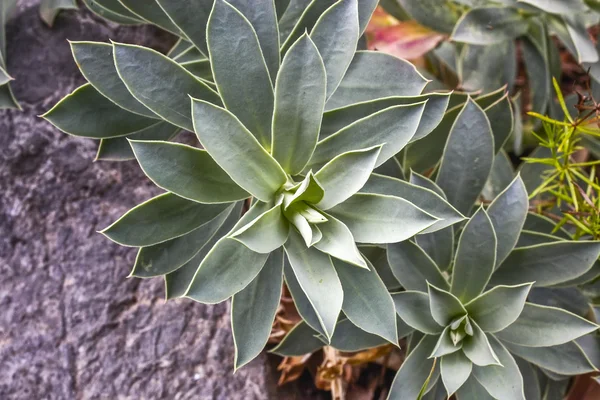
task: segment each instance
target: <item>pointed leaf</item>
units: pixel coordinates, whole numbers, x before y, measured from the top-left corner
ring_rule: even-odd
[[[464,214],[468,214],[481,192],[490,173],[494,157],[494,142],[489,121],[483,111],[473,100],[469,100],[464,106],[453,125],[445,147],[436,182],[443,190],[447,196],[449,202]],[[468,170],[464,169],[465,164],[471,166]]]
[[[329,256],[313,248],[306,248],[298,233],[291,229],[288,241],[284,247],[292,268],[300,286],[310,301],[319,318],[320,324],[329,338],[333,335],[337,318],[342,308],[344,295],[341,283]]]
[[[316,206],[323,210],[327,210],[343,202],[360,190],[368,179],[372,172],[381,150],[381,146],[377,146],[370,148],[346,152],[335,157],[316,173],[315,177],[324,189],[324,197]]]
[[[165,193],[149,200],[133,208],[108,227],[100,232],[113,241],[122,245],[140,247],[153,245],[185,235],[214,218],[226,208],[228,204],[201,204],[187,200],[169,193]]]
[[[398,179],[377,174],[372,174],[366,183],[360,191],[366,193],[374,193],[399,197],[408,200],[414,204],[418,204],[421,209],[439,219],[436,223],[421,233],[430,233],[447,227],[464,220],[466,218],[459,212],[442,197],[433,191]]]
[[[430,309],[432,317],[439,325],[444,327],[449,325],[455,318],[463,316],[467,314],[467,312],[459,300],[455,296],[448,292],[438,288],[428,283],[428,290],[430,302]]]
[[[330,215],[325,215],[328,221],[319,225],[319,229],[323,236],[320,241],[315,244],[315,247],[322,252],[350,264],[366,269],[368,269],[367,265],[356,246],[354,237],[348,228],[342,222]]]
[[[236,9],[224,0],[216,0],[209,21],[207,29],[207,38],[211,64],[218,90],[226,108],[235,115],[241,122],[257,139],[260,144],[268,151],[271,147],[271,126],[274,103],[274,97],[273,88],[256,33],[250,22]]]
[[[171,20],[185,35],[204,55],[208,55],[208,51],[206,41],[206,28],[210,12],[213,6],[213,0],[208,1],[204,0],[190,0],[183,2],[176,0],[155,0],[158,4]]]
[[[181,197],[194,201],[205,203],[222,203],[236,201],[251,197],[248,193],[239,187],[213,159],[207,152],[187,145],[157,141],[130,141],[131,146],[138,161],[143,171],[156,185]]]
[[[291,330],[277,346],[269,351],[272,353],[287,357],[301,356],[315,352],[325,346],[324,342],[317,338],[317,334],[306,322],[302,321],[295,326]]]
[[[215,234],[191,260],[175,271],[165,275],[166,299],[170,299],[184,296],[199,266],[206,256],[213,248],[218,241],[231,231],[235,225],[245,219],[246,215],[252,215],[255,211],[251,208],[240,220],[240,215],[242,210],[243,202],[238,202],[223,224],[219,228]]]
[[[474,331],[472,336],[468,336],[463,339],[463,345],[462,349],[466,356],[477,366],[502,365],[495,351],[495,348],[492,348],[487,335],[483,331],[473,320],[470,321]]]
[[[530,347],[544,347],[560,345],[580,337],[597,330],[598,326],[574,314],[559,308],[542,306],[530,303],[526,303],[522,313],[516,321],[505,329],[495,335],[500,339],[518,345]]]
[[[285,54],[296,40],[307,31],[311,31],[320,17],[324,12],[339,0],[323,0],[319,1],[303,0],[294,0],[294,2],[289,6],[281,20],[280,26],[281,34],[281,53]]]
[[[355,352],[364,350],[389,344],[389,342],[381,337],[364,331],[355,325],[348,319],[344,319],[337,323],[335,332],[331,340],[331,346],[340,351],[349,352]]]
[[[103,96],[90,84],[84,84],[65,97],[50,110],[42,116],[60,130],[71,135],[97,139],[118,137],[132,134],[155,124],[157,120],[134,114],[121,108]]]
[[[231,237],[239,241],[251,250],[260,253],[270,253],[281,247],[287,240],[290,228],[289,224],[282,213],[282,199],[276,203],[268,210],[249,223],[233,233]]]
[[[152,246],[144,247],[139,250],[131,276],[143,278],[165,275],[178,269],[187,263],[201,251],[207,243],[209,243],[233,211],[234,207],[232,204],[214,218],[193,231],[183,236],[158,244]]]
[[[531,288],[532,284],[522,284],[515,286],[497,286],[482,294],[465,305],[469,315],[485,332],[497,332],[503,330],[514,322],[521,314],[527,297]]]
[[[441,359],[441,377],[449,397],[457,391],[467,380],[471,374],[472,368],[473,366],[470,360],[465,356],[463,352],[459,351],[445,356]]]
[[[155,124],[129,135],[115,138],[101,139],[96,156],[95,160],[123,161],[130,160],[134,160],[135,156],[128,140],[138,140],[153,141],[157,140],[166,141],[173,139],[177,134],[181,132],[180,128],[163,121],[160,121]]]
[[[94,88],[104,96],[112,101],[120,107],[130,112],[151,118],[157,118],[157,116],[136,99],[129,91],[119,76],[114,63],[113,50],[113,46],[107,43],[91,42],[70,42],[72,53],[78,67],[81,71],[83,75]]]
[[[193,100],[192,105],[195,131],[203,146],[215,160],[231,177],[236,183],[263,202],[268,202],[287,180],[285,173],[279,165],[266,151],[233,114],[226,110],[201,100]]]
[[[485,210],[481,207],[473,216],[465,226],[460,237],[456,254],[452,276],[451,293],[458,297],[464,304],[478,296],[486,286],[494,270],[496,259],[497,240],[492,223]]]
[[[221,104],[218,94],[213,90],[174,61],[152,49],[134,45],[113,43],[113,49],[116,68],[123,82],[132,95],[141,103],[156,114],[171,123],[189,131],[193,131],[190,103],[190,97],[199,98],[217,104]]]
[[[576,12],[582,12],[587,10],[586,5],[582,1],[578,0],[518,0],[524,3],[529,4],[549,13],[560,14],[568,14]]]
[[[393,381],[388,398],[389,399],[417,399],[422,387],[430,375],[434,365],[434,360],[428,358],[436,343],[437,336],[425,336],[403,362]]]
[[[565,375],[580,375],[596,371],[596,369],[587,357],[580,346],[576,342],[572,341],[561,345],[549,347],[528,347],[516,345],[508,342],[502,342],[505,347],[512,353],[532,363],[539,367],[556,374]]]
[[[493,275],[490,283],[494,285],[504,284],[509,285],[519,284],[523,282],[535,282],[533,286],[552,286],[575,278],[582,275],[591,268],[600,255],[600,243],[583,241],[578,242],[568,241],[562,241],[537,245],[515,249],[507,258],[500,268],[499,267]]]
[[[350,321],[365,331],[379,336],[396,345],[398,344],[398,336],[396,326],[396,314],[393,301],[380,278],[372,266],[368,269],[361,269],[338,260],[332,260],[341,283],[344,294],[342,309]]]
[[[508,94],[507,95],[490,106],[485,109],[485,112],[490,122],[494,139],[494,146],[496,154],[504,147],[514,130],[514,113],[512,108],[511,101]]]
[[[487,210],[487,213],[491,220],[498,240],[496,266],[500,266],[514,248],[524,224],[529,207],[529,201],[527,191],[519,174],[506,189],[496,197]]]
[[[423,292],[427,291],[427,282],[432,284],[445,290],[449,290],[449,285],[439,269],[432,259],[417,245],[409,241],[406,241],[387,245],[388,262],[394,275],[406,290],[417,290]]]
[[[283,250],[280,249],[270,254],[263,268],[256,278],[245,288],[233,296],[231,307],[232,330],[235,347],[235,368],[238,369],[252,360],[263,350],[269,338],[280,300],[283,280]]]
[[[406,324],[415,329],[426,334],[433,335],[438,334],[442,331],[442,327],[435,321],[431,315],[429,296],[425,293],[414,291],[404,291],[392,295],[397,313]]]
[[[461,42],[482,45],[488,45],[515,39],[527,33],[528,27],[528,22],[517,8],[509,7],[483,7],[472,9],[463,15],[456,25],[452,34],[451,40]]]
[[[176,35],[180,35],[181,33],[180,29],[173,23],[160,7],[156,1],[138,0],[119,0],[120,3],[131,12],[142,19],[151,23]]]
[[[588,32],[585,19],[581,16],[579,16],[568,13],[562,17],[567,29],[567,30],[574,52],[570,49],[573,55],[575,56],[579,63],[595,63],[599,61],[599,56],[593,41],[592,41]]]
[[[340,0],[323,13],[312,30],[310,35],[323,59],[324,64],[327,72],[327,98],[330,98],[337,88],[345,74],[354,56],[359,37],[359,25],[358,0]]]
[[[322,327],[318,316],[313,306],[301,287],[290,264],[288,257],[285,257],[284,264],[284,273],[286,285],[291,295],[294,302],[294,305],[299,314],[306,323],[314,330],[324,337],[327,337]]]
[[[289,173],[293,175],[301,172],[310,159],[318,141],[319,132],[325,100],[326,80],[326,74],[322,59],[315,45],[306,33],[293,45],[284,58],[275,86],[275,108],[273,120],[273,132],[272,155],[282,166]]]
[[[437,219],[405,200],[397,197],[371,194],[358,193],[343,203],[329,210],[330,214],[339,219],[349,228],[357,243],[393,243],[405,240],[426,229],[435,223]]]
[[[394,106],[376,113],[357,121],[323,140],[318,143],[309,165],[315,169],[322,166],[338,155],[350,151],[383,145],[375,166],[379,166],[402,150],[415,134],[425,107],[425,102],[417,104]],[[364,132],[371,132],[366,136]]]
[[[357,51],[345,75],[337,89],[326,105],[326,110],[331,110],[366,101],[394,96],[416,96],[420,94],[428,82],[416,69],[411,63],[388,54],[372,51]]]
[[[458,391],[457,390],[456,396],[461,400],[496,400],[494,397],[490,396],[486,389],[477,381],[477,380],[472,373],[471,375]]]
[[[450,326],[447,326],[443,331],[439,337],[435,347],[431,354],[428,358],[438,358],[446,356],[457,352],[461,349],[462,343],[454,344],[451,338],[450,333]]]
[[[501,366],[473,366],[473,374],[479,383],[495,398],[501,400],[525,400],[522,376],[514,359],[504,346],[496,338],[490,337],[490,344],[493,350],[497,355],[500,362]]]
[[[206,304],[215,304],[226,300],[246,287],[261,271],[269,255],[253,252],[241,243],[233,239],[225,237],[220,240],[206,256],[200,265],[185,295],[194,300]]]

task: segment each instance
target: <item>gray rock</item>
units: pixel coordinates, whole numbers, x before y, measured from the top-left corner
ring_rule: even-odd
[[[264,356],[232,375],[233,350],[227,304],[206,306],[188,301],[163,302],[163,282],[159,279],[147,280],[127,279],[136,251],[118,246],[96,233],[134,205],[158,193],[134,163],[93,163],[96,147],[95,141],[66,136],[37,116],[84,82],[72,60],[67,40],[116,40],[147,45],[164,51],[173,39],[151,27],[121,27],[103,22],[86,11],[61,13],[52,31],[41,23],[37,14],[37,1],[24,0],[8,28],[8,69],[15,79],[14,90],[24,111],[0,111],[0,399],[284,399],[288,396],[275,391],[271,369]]]

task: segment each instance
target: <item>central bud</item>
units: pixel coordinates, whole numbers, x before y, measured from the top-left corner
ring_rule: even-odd
[[[466,314],[464,316],[457,318],[451,323],[450,328],[450,336],[452,343],[456,346],[467,336],[473,336],[473,328],[470,320]]]

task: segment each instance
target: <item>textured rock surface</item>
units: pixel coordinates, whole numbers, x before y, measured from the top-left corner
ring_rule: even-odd
[[[84,12],[61,14],[51,30],[42,25],[37,16],[37,1],[22,1],[16,17],[8,26],[8,49],[9,71],[16,79],[13,88],[25,111],[0,111],[0,399],[287,399],[282,393],[273,393],[272,375],[263,357],[234,375],[232,371],[233,351],[227,305],[205,306],[187,301],[163,302],[163,285],[160,279],[148,280],[126,279],[136,251],[117,246],[95,233],[131,207],[157,193],[133,163],[93,163],[96,142],[66,136],[36,117],[83,82],[72,60],[67,40],[117,40],[163,48],[172,39],[149,27],[126,28],[109,25]]]

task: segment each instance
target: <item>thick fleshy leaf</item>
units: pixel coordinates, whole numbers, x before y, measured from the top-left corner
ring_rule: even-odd
[[[503,86],[512,88],[517,77],[518,67],[518,62],[515,42],[511,40],[487,45],[464,44],[458,56],[457,64],[458,68],[458,77],[461,89],[468,92],[480,92],[487,93],[492,92]],[[508,125],[509,133],[512,128],[512,116],[509,116],[508,120],[504,121],[497,121],[499,128]],[[499,144],[503,144],[507,137],[503,137]],[[498,144],[495,148],[499,148]]]
[[[249,223],[233,233],[231,237],[239,241],[253,251],[260,253],[270,253],[281,247],[287,240],[290,228],[289,224],[282,214],[282,204],[281,200],[277,202],[268,210]]]
[[[111,225],[100,232],[113,241],[122,245],[140,247],[149,246],[167,241],[184,235],[213,219],[226,208],[228,204],[202,204],[190,201],[169,193],[165,193],[149,200],[131,209]]]
[[[231,177],[236,183],[261,201],[268,202],[287,180],[286,174],[279,165],[233,114],[226,110],[201,100],[193,100],[192,105],[195,131],[203,146],[215,160]]]
[[[327,98],[330,98],[337,88],[345,74],[353,58],[357,45],[359,37],[359,23],[358,0],[340,0],[323,13],[312,30],[310,35],[323,59],[324,64],[327,72]]]
[[[212,248],[201,263],[185,295],[194,300],[206,304],[215,304],[226,300],[243,289],[255,279],[265,264],[269,255],[253,252],[240,242],[225,236]]]
[[[582,12],[588,10],[587,6],[580,0],[519,0],[519,2],[529,4],[549,13],[560,14],[565,14],[569,15],[576,12]]]
[[[416,132],[411,141],[416,141],[428,135],[441,121],[448,106],[451,95],[448,93],[432,93],[419,96],[398,97],[399,96],[376,99],[350,105],[326,112],[323,116],[320,134],[320,139],[322,140],[357,121],[375,113],[394,106],[406,104],[413,104],[427,101],[423,114]]]
[[[439,337],[435,347],[431,354],[428,358],[440,358],[457,352],[461,349],[462,343],[456,344],[452,341],[450,334],[450,326],[447,326],[443,331]]]
[[[420,94],[428,82],[416,69],[413,65],[406,61],[388,54],[372,51],[357,51],[343,79],[334,94],[327,102],[326,109],[331,110],[362,102],[394,96],[416,96]]]
[[[599,61],[599,56],[593,41],[592,41],[588,32],[585,19],[581,16],[575,15],[571,13],[563,14],[563,20],[566,26],[570,41],[561,40],[566,44],[571,44],[571,46],[567,45],[569,49],[576,58],[579,63],[595,63]]]
[[[272,85],[256,32],[246,17],[231,5],[223,0],[216,0],[207,27],[207,39],[212,69],[219,93],[226,108],[235,115],[248,130],[256,137],[258,141],[265,149],[270,150],[271,146],[271,127],[274,104],[274,95]]]
[[[451,40],[459,42],[481,45],[488,45],[510,40],[526,34],[529,26],[527,21],[517,8],[509,7],[482,7],[480,8],[474,8],[464,14],[457,23],[452,34]]]
[[[299,284],[311,303],[318,316],[320,324],[329,340],[333,334],[338,316],[342,308],[344,295],[341,283],[329,256],[313,248],[306,248],[299,234],[292,229],[288,241],[284,247],[292,269]]]
[[[491,220],[498,240],[497,249],[496,267],[502,264],[502,263],[514,248],[516,244],[525,221],[529,207],[529,201],[527,191],[519,174],[506,189],[497,196],[487,209],[487,213]]]
[[[140,165],[145,174],[158,186],[186,199],[203,203],[223,203],[236,201],[251,197],[248,193],[239,187],[213,159],[206,151],[182,144],[159,141],[130,141],[131,146]]]
[[[65,97],[50,110],[42,116],[63,132],[73,135],[98,139],[119,137],[134,133],[157,123],[156,119],[149,118],[124,110],[98,92],[91,84],[85,84]]]
[[[465,354],[475,365],[479,366],[502,365],[494,349],[491,345],[489,341],[490,340],[484,331],[471,319],[471,324],[473,328],[473,335],[464,339],[463,340],[463,345],[462,349]]]
[[[481,195],[488,201],[492,201],[504,191],[511,184],[515,177],[515,171],[511,161],[507,153],[503,149],[495,157],[491,173]],[[500,262],[498,259],[496,263]]]
[[[125,86],[137,100],[157,115],[171,123],[189,131],[193,131],[190,102],[190,96],[208,101],[217,104],[221,104],[221,100],[216,92],[174,61],[152,49],[134,45],[113,43],[113,49],[116,68]]]
[[[263,268],[256,278],[245,288],[233,296],[231,307],[231,316],[232,330],[235,347],[235,368],[238,369],[252,360],[263,350],[269,338],[281,296],[283,277],[283,248],[270,254]]]
[[[460,237],[455,259],[451,285],[451,293],[458,297],[465,304],[481,294],[491,277],[496,263],[497,238],[491,221],[485,210],[481,206],[465,226]]]
[[[472,373],[471,376],[467,380],[457,392],[457,398],[461,400],[497,400],[490,395],[487,391],[476,379]]]
[[[532,24],[534,28],[522,41],[523,57],[530,87],[532,108],[541,112],[546,109],[552,95],[551,83],[552,79],[552,75],[548,59],[548,53],[549,45],[547,37],[548,33],[546,26],[542,24],[536,26]]]
[[[465,356],[463,352],[459,351],[445,356],[441,358],[441,377],[449,398],[453,394],[464,384],[471,374],[472,368],[473,366],[470,360]]]
[[[349,228],[357,243],[393,243],[405,240],[426,229],[435,223],[437,219],[404,199],[391,196],[358,193],[343,203],[329,210],[330,214],[339,219]]]
[[[128,140],[137,140],[156,141],[154,140],[167,141],[173,139],[177,134],[181,132],[181,128],[172,125],[164,121],[160,121],[155,124],[129,135],[113,138],[101,139],[96,156],[95,160],[121,161],[134,160],[135,156]]]
[[[422,0],[418,1],[412,0],[397,0],[393,3],[396,3],[402,7],[400,8],[389,9],[385,1],[382,5],[397,18],[403,20],[411,18],[416,20],[420,23],[433,29],[443,33],[451,33],[456,21],[457,17],[454,13],[448,12],[448,7],[439,7],[440,3],[436,0]]]
[[[513,107],[508,93],[507,95],[490,106],[485,108],[485,112],[490,122],[494,139],[495,151],[496,155],[505,145],[514,131],[515,124]]]
[[[181,31],[165,13],[161,8],[156,1],[138,0],[119,0],[120,3],[132,13],[139,17],[141,19],[151,23],[176,35],[181,35]]]
[[[381,151],[381,146],[377,146],[370,148],[348,152],[338,155],[329,162],[316,173],[315,177],[324,189],[324,197],[315,205],[323,210],[327,210],[343,202],[360,190],[367,181],[372,172]]]
[[[245,0],[232,0],[228,2],[243,14],[248,20],[256,32],[262,53],[272,81],[274,82],[280,65],[280,48],[278,24],[274,0],[255,0],[251,1]]]
[[[522,376],[514,359],[504,346],[495,338],[491,336],[490,341],[491,347],[496,354],[501,365],[481,366],[473,366],[473,374],[479,383],[495,398],[499,400],[525,400]]]
[[[428,335],[424,337],[403,362],[393,381],[388,398],[389,399],[418,399],[421,389],[430,375],[434,366],[434,359],[428,359],[437,341],[437,337]]]
[[[70,42],[72,53],[77,64],[83,75],[94,88],[104,96],[112,101],[120,107],[128,111],[144,116],[156,119],[156,115],[136,99],[129,91],[119,76],[115,66],[113,54],[113,46],[107,43],[91,42]]]
[[[536,370],[534,366],[528,362],[518,357],[514,357],[516,363],[523,378],[525,399],[528,400],[542,400],[542,396],[540,384],[540,380],[537,374]]]
[[[492,167],[494,156],[494,142],[489,121],[483,110],[473,100],[469,100],[464,106],[453,125],[445,147],[436,182],[443,190],[447,196],[449,202],[464,214],[468,214],[481,192],[486,182]],[[470,165],[469,169],[465,170],[464,165]]]
[[[204,55],[208,55],[208,51],[206,41],[206,28],[209,16],[213,6],[213,0],[188,0],[184,2],[177,0],[155,0],[158,4],[168,16],[171,20],[185,35]]]
[[[461,303],[460,300],[450,293],[434,286],[428,283],[428,291],[430,302],[430,309],[432,317],[440,326],[445,327],[449,325],[454,319],[461,317],[467,314],[467,312]]]
[[[292,328],[292,329],[276,347],[269,352],[283,356],[300,356],[312,353],[322,348],[326,344],[317,337],[318,333],[311,328],[306,322],[302,321]]]
[[[333,257],[359,267],[366,269],[368,268],[366,263],[356,246],[354,238],[349,229],[340,221],[329,215],[325,215],[328,221],[318,225],[319,229],[323,236],[314,246],[319,250]]]
[[[107,20],[123,25],[139,25],[147,22],[138,16],[132,13],[129,9],[125,8],[121,2],[117,0],[82,0],[83,4],[93,13]]]
[[[427,292],[427,282],[432,284],[445,290],[449,290],[449,285],[434,261],[417,245],[410,241],[405,241],[387,245],[388,262],[392,272],[396,278],[406,290],[415,290],[423,292]]]
[[[528,347],[515,345],[508,342],[503,342],[503,345],[512,353],[544,369],[556,374],[565,375],[581,375],[596,371],[596,369],[587,357],[580,346],[576,342],[572,341],[561,345],[549,347]]]
[[[375,166],[379,166],[402,150],[415,134],[425,107],[425,102],[416,104],[394,106],[378,112],[357,121],[323,140],[318,143],[309,165],[313,169],[320,167],[338,155],[350,151],[383,145]],[[366,136],[364,132],[371,132]]]
[[[389,344],[389,342],[381,337],[364,331],[351,322],[349,319],[345,319],[337,322],[335,333],[331,339],[331,346],[338,350],[346,352],[353,352],[360,351]]]
[[[139,250],[131,276],[143,278],[165,275],[174,271],[183,266],[199,253],[204,247],[214,237],[225,221],[233,213],[234,205],[227,207],[227,208],[214,218],[193,231],[183,236],[158,244],[152,246],[144,247]]]
[[[393,344],[398,345],[398,336],[396,326],[396,315],[394,303],[384,284],[372,266],[368,269],[357,268],[338,260],[332,260],[342,286],[344,297],[342,309],[350,321],[365,331],[380,336]]]
[[[280,163],[284,170],[293,175],[301,172],[310,159],[318,141],[320,127],[325,100],[326,74],[322,59],[315,45],[306,33],[295,43],[285,57],[278,75],[275,87],[275,108],[273,120],[272,156]]]
[[[372,174],[360,192],[380,194],[399,197],[418,205],[423,210],[440,219],[433,225],[421,233],[429,233],[437,231],[464,220],[466,218],[459,212],[442,197],[432,190],[397,179],[377,174]]]
[[[166,299],[170,299],[184,296],[199,266],[210,250],[212,250],[217,242],[231,231],[238,222],[247,219],[247,215],[252,216],[255,212],[252,207],[240,220],[240,216],[244,202],[238,202],[223,224],[219,228],[215,234],[202,248],[193,258],[181,267],[165,276]]]
[[[307,31],[311,31],[322,14],[329,8],[339,0],[324,0],[320,1],[304,0],[293,0],[283,16],[280,23],[281,53],[285,54],[296,40]]]
[[[535,282],[533,286],[552,286],[579,277],[589,270],[600,255],[600,243],[583,241],[578,242],[564,241],[543,244],[515,249],[508,257],[501,267],[497,269],[492,278],[490,283],[494,285],[502,284],[509,285],[519,284],[523,282]]]
[[[538,214],[531,212],[527,214],[523,230],[526,230],[556,236],[560,238],[568,240],[572,240],[571,235],[567,231],[562,228],[556,229],[556,223],[548,217]]]
[[[377,245],[364,245],[359,247],[361,254],[370,261],[390,292],[396,292],[400,290],[401,286],[400,284],[394,276],[389,265],[387,258],[387,250]]]
[[[321,325],[318,315],[317,315],[313,306],[301,287],[290,264],[289,259],[285,256],[284,265],[284,274],[286,285],[292,297],[295,306],[299,314],[302,318],[312,329],[316,331],[325,338],[326,336],[325,332]]]
[[[516,286],[497,286],[482,294],[465,305],[469,315],[485,332],[497,332],[503,330],[514,322],[521,314],[532,284],[523,284]]]
[[[542,306],[530,303],[526,303],[522,313],[516,321],[505,329],[495,335],[500,339],[518,345],[530,347],[544,347],[560,345],[580,337],[597,330],[598,326],[574,314],[559,308]]]
[[[42,19],[49,27],[53,26],[55,18],[61,10],[77,10],[78,6],[76,0],[41,0],[40,5],[39,14]]]
[[[431,316],[429,296],[425,293],[416,291],[404,291],[392,295],[397,313],[406,324],[415,329],[426,334],[433,335],[438,334],[442,331],[442,327]]]

